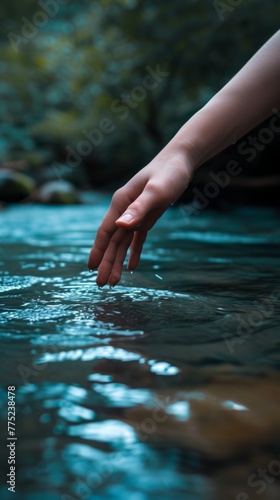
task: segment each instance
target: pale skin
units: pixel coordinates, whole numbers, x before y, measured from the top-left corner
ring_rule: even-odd
[[[105,215],[97,232],[95,240],[89,256],[88,264],[89,270],[98,269],[96,282],[100,286],[107,285],[114,286],[120,281],[124,260],[129,249],[127,269],[133,270],[137,267],[148,232],[171,204],[175,202],[184,192],[197,168],[240,138],[275,112],[275,108],[279,109],[280,101],[280,30],[269,39],[243,67],[207,104],[188,120],[171,140],[150,163],[141,170],[113,195],[110,206]]]

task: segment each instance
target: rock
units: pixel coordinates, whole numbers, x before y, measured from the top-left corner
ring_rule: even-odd
[[[54,181],[50,181],[43,184],[36,192],[34,197],[34,201],[45,204],[61,205],[65,205],[80,204],[81,200],[80,194],[70,182],[62,180],[58,180]]]
[[[37,170],[37,181],[39,185],[45,184],[45,183],[53,181],[65,181],[76,187],[76,189],[87,189],[91,187],[91,183],[83,165],[79,165],[79,168],[71,168],[68,166],[58,162],[54,162],[54,164],[49,166],[45,166]]]
[[[154,395],[146,403],[127,409],[124,420],[136,429],[140,438],[146,441],[158,442],[170,446],[176,446],[204,459],[219,461],[229,460],[246,454],[250,455],[254,454],[256,449],[268,449],[273,446],[280,447],[279,425],[280,403],[279,386],[280,380],[279,373],[249,380],[230,381],[211,383],[195,387],[155,391]]]
[[[0,201],[8,203],[13,203],[22,201],[28,198],[33,194],[36,187],[35,183],[32,178],[25,174],[14,171],[11,171],[7,169],[0,169]]]

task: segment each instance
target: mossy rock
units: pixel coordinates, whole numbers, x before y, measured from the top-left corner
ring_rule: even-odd
[[[79,193],[72,184],[67,181],[57,180],[44,183],[37,191],[35,195],[35,200],[37,203],[57,205],[68,205],[79,204],[82,202],[81,197]]]
[[[32,178],[25,174],[5,169],[0,169],[0,201],[8,203],[14,203],[22,201],[29,198],[34,192],[36,188],[35,182]]]

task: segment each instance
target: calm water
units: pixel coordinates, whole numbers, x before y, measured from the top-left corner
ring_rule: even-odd
[[[150,234],[139,269],[132,274],[126,271],[120,284],[111,290],[105,286],[101,291],[95,284],[95,273],[89,273],[85,264],[98,225],[110,199],[98,197],[89,205],[70,207],[14,206],[0,213],[1,254],[1,319],[1,457],[3,461],[0,497],[24,500],[127,500],[177,499],[221,500],[280,499],[280,339],[279,335],[280,279],[279,259],[280,239],[279,213],[269,210],[247,208],[224,214],[206,211],[188,220],[180,208],[172,206]],[[16,385],[16,495],[7,491],[5,464],[7,460],[7,385]]]

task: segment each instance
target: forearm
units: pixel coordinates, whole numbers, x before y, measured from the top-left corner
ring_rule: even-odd
[[[177,146],[180,150],[185,150],[193,159],[194,169],[240,138],[264,120],[273,114],[273,110],[279,106],[280,102],[280,31],[278,31],[248,62],[214,97],[181,128],[169,144],[172,148]]]
[[[274,109],[280,104],[280,31],[269,40],[226,86],[211,99],[208,104],[192,117],[150,163],[139,172],[122,188],[115,193],[109,208],[97,233],[94,245],[91,251],[88,264],[90,269],[98,269],[97,284],[102,287],[107,283],[114,287],[120,278],[123,264],[128,248],[130,248],[128,268],[132,270],[137,267],[144,242],[148,232],[163,213],[182,193],[188,185],[194,171],[200,165],[244,135],[272,114]]]

